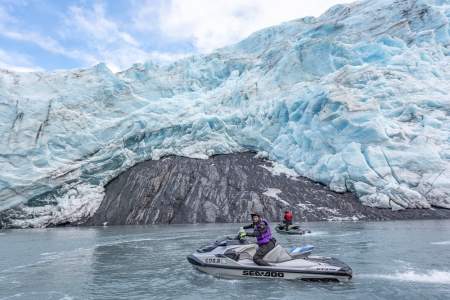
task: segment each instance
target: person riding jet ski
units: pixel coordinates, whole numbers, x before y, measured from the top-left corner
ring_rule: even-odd
[[[219,277],[246,277],[280,279],[325,280],[347,281],[352,278],[352,269],[346,264],[336,258],[311,255],[314,246],[306,245],[299,247],[284,248],[280,245],[275,245],[276,241],[272,237],[270,228],[267,220],[263,219],[261,213],[252,213],[252,223],[244,228],[255,230],[248,236],[255,236],[257,240],[257,245],[253,240],[249,241],[245,239],[246,233],[243,226],[240,229],[239,234],[232,237],[225,237],[198,248],[195,252],[187,256],[188,262],[197,270]]]
[[[293,225],[292,224],[293,218],[293,214],[290,210],[286,210],[284,213],[284,218],[283,222],[284,226],[284,230],[287,231],[289,230],[289,226]]]
[[[270,266],[270,264],[263,260],[264,256],[268,253],[274,248],[276,244],[276,240],[272,236],[269,224],[266,220],[262,218],[262,214],[258,212],[254,212],[251,214],[252,220],[252,224],[242,227],[239,233],[239,239],[243,239],[247,236],[256,237],[258,246],[258,249],[253,257],[253,261],[258,265],[263,266]],[[247,229],[254,229],[253,233],[249,233],[244,230]]]

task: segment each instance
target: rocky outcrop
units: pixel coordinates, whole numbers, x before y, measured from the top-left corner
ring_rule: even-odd
[[[285,208],[293,210],[298,219],[311,221],[324,220],[377,220],[431,218],[450,218],[450,210],[442,209],[411,209],[400,211],[373,208],[365,206],[351,193],[336,193],[324,186],[302,177],[294,175],[269,161],[255,157],[255,153],[236,153],[238,154],[217,155],[205,160],[174,156],[166,157],[160,160],[142,162],[124,172],[106,186],[106,194],[95,214],[84,224],[89,225],[149,224],[162,223],[243,222],[249,221],[252,209],[262,209],[269,220],[278,222]]]

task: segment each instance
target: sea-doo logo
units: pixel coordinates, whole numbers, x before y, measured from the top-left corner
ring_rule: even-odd
[[[247,276],[267,277],[275,277],[280,278],[284,277],[284,273],[283,272],[265,271],[257,271],[243,270],[242,275]]]

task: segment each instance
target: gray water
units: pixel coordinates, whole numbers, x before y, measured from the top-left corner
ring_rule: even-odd
[[[243,297],[250,299],[385,299],[401,298],[416,299],[450,299],[450,221],[402,221],[404,222],[307,223],[313,234],[302,237],[277,236],[278,241],[287,246],[309,243],[316,246],[315,254],[335,256],[353,267],[354,277],[349,283],[327,283],[292,281],[279,281],[267,279],[219,279],[192,269],[185,257],[201,245],[218,237],[236,232],[239,226],[235,224],[148,226],[125,226],[94,228],[62,228],[0,231],[0,299],[233,299]]]

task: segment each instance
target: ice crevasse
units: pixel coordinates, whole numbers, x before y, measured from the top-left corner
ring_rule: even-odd
[[[257,32],[240,42],[205,55],[197,55],[164,65],[148,62],[114,74],[103,63],[88,69],[51,72],[19,73],[0,70],[0,212],[16,206],[15,215],[10,218],[16,226],[42,226],[80,220],[95,211],[103,196],[103,186],[117,175],[138,162],[171,154],[202,158],[217,154],[253,150],[281,163],[302,175],[329,186],[333,191],[352,191],[368,206],[392,209],[450,207],[450,0],[369,0],[334,6],[318,18],[309,17],[291,21]]]

